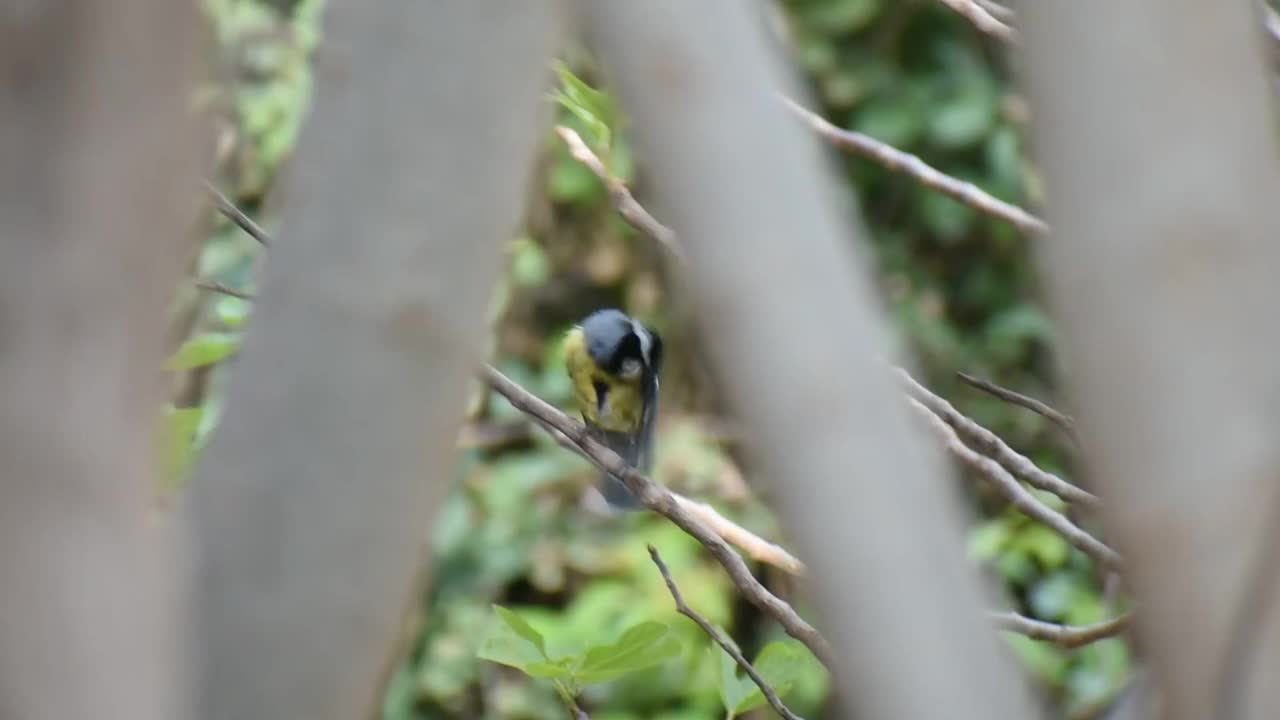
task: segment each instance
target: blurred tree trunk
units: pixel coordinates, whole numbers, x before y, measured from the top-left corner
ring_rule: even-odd
[[[231,384],[226,413],[195,477],[190,504],[198,541],[196,565],[202,652],[201,718],[223,720],[255,718],[341,720],[370,715],[405,613],[416,606],[414,570],[422,566],[433,516],[453,477],[454,439],[485,330],[484,319],[506,241],[518,227],[525,179],[551,105],[544,99],[560,20],[552,1],[369,4],[350,0],[330,4],[325,42],[317,58],[317,100],[282,189],[288,194],[280,235],[273,244],[255,317]]]
[[[611,69],[634,125],[639,152],[648,162],[662,210],[686,244],[690,278],[712,361],[724,378],[730,403],[741,415],[770,496],[811,566],[823,630],[841,657],[837,684],[843,704],[865,718],[928,718],[939,714],[958,719],[1035,717],[1026,688],[981,616],[985,596],[962,552],[962,529],[954,489],[937,459],[913,433],[885,366],[876,361],[885,339],[868,284],[847,249],[854,226],[838,217],[833,202],[836,184],[819,159],[814,142],[786,112],[775,93],[792,85],[768,54],[758,16],[735,3],[666,1],[587,3],[596,48]]]
[[[195,24],[190,4],[140,0],[120,0],[110,3],[6,3],[0,6],[0,61],[4,96],[0,108],[0,459],[0,718],[167,720],[187,716],[185,668],[179,647],[181,627],[172,540],[152,518],[155,496],[153,445],[162,395],[165,312],[179,278],[195,204],[195,137],[187,110]]]
[[[1038,246],[1065,336],[1082,431],[1104,501],[1104,520],[1127,558],[1125,575],[1140,606],[1136,624],[1163,702],[1163,718],[1274,718],[1280,703],[1280,625],[1275,593],[1280,496],[1280,223],[1277,217],[1280,177],[1259,27],[1249,2],[1095,2],[1025,3],[1018,11],[1025,20],[1027,75],[1056,234]]]

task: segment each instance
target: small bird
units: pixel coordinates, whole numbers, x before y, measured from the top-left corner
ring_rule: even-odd
[[[653,435],[658,403],[659,379],[664,346],[659,335],[619,310],[610,308],[596,311],[585,318],[566,335],[565,346],[566,366],[584,422],[590,435],[616,452],[630,465],[647,474],[652,464]],[[600,490],[611,507],[634,511],[643,505],[618,477],[605,473],[601,479]]]

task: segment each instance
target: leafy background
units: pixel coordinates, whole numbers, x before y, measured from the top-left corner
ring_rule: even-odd
[[[643,515],[608,521],[589,511],[592,468],[532,429],[515,410],[478,388],[459,445],[455,487],[436,521],[434,579],[422,605],[418,639],[390,683],[382,711],[387,720],[438,718],[563,718],[565,695],[576,695],[595,718],[719,719],[759,700],[692,623],[678,615],[645,547],[659,547],[691,606],[731,633],[750,658],[762,655],[797,713],[819,718],[829,679],[812,658],[737,596],[723,573],[694,541],[659,518]],[[574,321],[603,304],[620,306],[659,328],[670,346],[655,476],[676,490],[713,502],[722,512],[762,534],[786,539],[738,461],[732,419],[724,416],[700,355],[704,339],[693,330],[658,249],[618,219],[600,182],[548,131],[523,232],[508,247],[508,270],[491,309],[493,360],[517,382],[568,409],[569,391],[557,338]],[[984,396],[955,381],[954,371],[964,370],[1053,401],[1055,330],[1040,301],[1028,239],[1009,226],[858,158],[843,159],[847,187],[862,207],[883,300],[925,371],[927,384],[1048,469],[1072,477],[1071,449],[1040,417]],[[932,165],[1013,202],[1033,207],[1040,201],[1037,176],[1027,157],[1025,132],[1030,110],[1011,81],[1002,49],[935,1],[789,0],[779,5],[778,25],[828,119],[919,155]],[[312,92],[311,58],[321,39],[322,1],[203,0],[213,68],[194,102],[216,122],[217,184],[270,229],[275,214],[267,193],[295,144]],[[1004,591],[1010,604],[1040,619],[1077,624],[1103,620],[1110,611],[1094,567],[1058,536],[966,482],[978,521],[969,531],[969,553]],[[177,399],[167,412],[159,440],[170,489],[176,489],[217,423],[223,387],[253,303],[189,287],[181,293],[172,311],[187,321],[191,337],[170,361]],[[1070,652],[1011,634],[1007,643],[1046,696],[1069,717],[1087,718],[1125,683],[1132,663],[1125,642],[1113,638]],[[610,100],[588,55],[576,49],[563,59],[558,120],[585,136],[644,200],[643,160],[632,155],[623,114]],[[251,292],[263,249],[224,220],[210,214],[207,240],[191,271],[198,278]],[[630,657],[619,674],[585,663],[612,653]],[[771,588],[796,602],[787,577],[759,568]]]

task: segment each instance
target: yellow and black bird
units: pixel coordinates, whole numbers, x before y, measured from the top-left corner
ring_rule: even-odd
[[[618,309],[601,309],[589,315],[569,332],[565,341],[566,364],[581,414],[590,434],[619,454],[626,462],[644,473],[649,473],[652,461],[653,435],[657,412],[659,385],[663,348],[660,336]],[[640,508],[641,504],[620,479],[607,473],[601,479],[600,490],[610,505],[616,509],[632,510]]]

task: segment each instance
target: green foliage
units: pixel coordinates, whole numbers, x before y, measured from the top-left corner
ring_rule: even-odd
[[[197,433],[203,417],[204,407],[175,408],[169,405],[163,414],[159,441],[162,475],[165,485],[171,487],[178,485],[186,478],[196,458],[199,448]]]
[[[573,702],[582,687],[608,681],[661,664],[678,656],[681,651],[681,643],[662,622],[647,621],[631,626],[614,642],[576,647],[553,654],[549,654],[544,636],[518,614],[495,604],[494,609],[498,620],[482,644],[478,654],[481,658],[519,669],[533,677],[551,679],[566,701]]]
[[[584,138],[590,146],[597,150],[606,150],[611,146],[614,132],[621,129],[622,117],[611,97],[605,93],[591,87],[574,74],[564,62],[555,62],[554,67],[561,81],[561,87],[555,91],[553,96],[560,105],[571,113],[584,124],[588,134]]]
[[[756,671],[784,702],[795,685],[807,676],[825,676],[825,670],[805,647],[794,639],[768,643],[751,662]],[[720,673],[719,693],[728,718],[740,716],[767,704],[764,694],[751,678],[742,670],[727,652],[718,647],[713,651],[717,654]]]
[[[770,641],[774,627],[738,603],[730,583],[695,541],[658,518],[593,521],[576,503],[596,470],[541,434],[510,447],[465,451],[455,469],[455,485],[434,525],[432,592],[423,601],[421,635],[390,682],[381,713],[386,720],[441,718],[563,718],[565,699],[585,702],[595,720],[703,720],[752,712],[764,702],[758,690],[696,626],[677,614],[644,546],[657,545],[691,606],[750,645],[757,668],[801,715],[819,712],[829,679],[815,659],[791,640]],[[864,160],[851,158],[845,164],[851,192],[858,193],[892,316],[929,372],[929,385],[1044,465],[1070,478],[1070,459],[1043,419],[955,385],[950,371],[963,369],[1047,398],[1055,332],[1040,304],[1027,246],[1013,228]],[[1031,203],[1039,197],[1035,173],[1025,157],[1023,105],[987,42],[963,20],[939,4],[849,0],[783,0],[791,39],[830,120],[879,138],[1012,202]],[[569,320],[545,320],[546,308],[631,302],[644,275],[643,246],[612,211],[602,183],[552,135],[541,224],[533,223],[508,249],[509,270],[489,316],[499,330],[495,361],[509,375],[552,403],[568,404],[570,392],[557,341],[530,348],[502,339],[503,328],[552,338]],[[295,143],[313,89],[309,60],[319,40],[321,0],[303,0],[287,20],[257,0],[203,0],[227,82],[201,89],[199,107],[216,109],[234,130],[233,148],[221,171],[237,202],[253,212]],[[984,517],[969,533],[969,554],[999,577],[1016,606],[1045,620],[1085,624],[1109,617],[1090,561],[1051,532],[979,492],[974,497]],[[191,339],[170,358],[170,369],[206,369],[211,381],[198,407],[166,409],[158,435],[159,457],[171,485],[186,475],[220,416],[225,360],[235,353],[253,303],[209,295]],[[768,509],[723,490],[738,473],[733,458],[698,419],[676,417],[663,426],[658,441],[658,479],[698,496],[727,499],[722,509],[765,534],[777,530]],[[1008,634],[1009,648],[1068,712],[1115,693],[1129,675],[1132,660],[1123,641],[1109,640],[1072,651]],[[614,175],[631,182],[636,171],[624,114],[608,93],[594,87],[591,66],[577,60],[557,65],[557,122],[576,130]],[[219,220],[199,257],[198,275],[238,288],[251,287],[259,247],[228,222]],[[523,419],[503,400],[491,397],[477,415],[493,425]]]
[[[208,332],[193,337],[184,342],[165,364],[165,370],[176,371],[189,370],[216,364],[230,357],[239,351],[241,344],[241,336],[236,333]]]

